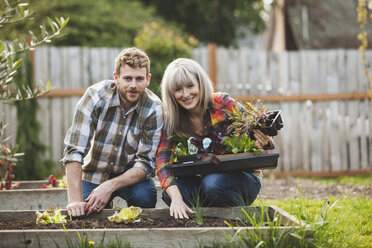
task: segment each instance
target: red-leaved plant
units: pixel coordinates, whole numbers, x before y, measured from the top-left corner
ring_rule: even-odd
[[[0,163],[0,174],[1,182],[0,189],[3,190],[9,190],[13,188],[16,188],[20,185],[18,184],[13,185],[12,181],[15,177],[15,175],[11,173],[13,168],[16,164],[17,159],[14,157],[18,155],[16,154],[14,149],[12,149],[6,144],[2,144],[1,150]]]
[[[58,186],[58,182],[57,178],[52,175],[50,175],[48,179],[48,185],[44,184],[43,186],[40,186],[40,188],[54,188]]]
[[[260,124],[264,125],[264,124],[270,113],[267,107],[259,100],[257,102],[257,106],[255,106],[250,102],[244,102],[245,111],[241,111],[239,107],[234,108],[232,112],[227,114],[232,122],[229,127],[227,131],[232,131],[236,134],[239,135],[244,133],[248,134],[252,132],[255,127]]]
[[[3,143],[10,139],[8,138],[3,139],[3,132],[6,126],[6,124],[4,127],[2,122],[0,122],[0,135],[1,145],[0,150],[1,148],[0,159],[0,189],[3,190],[9,190],[13,188],[17,188],[20,184],[13,184],[12,181],[15,177],[15,175],[11,173],[14,166],[16,166],[17,157],[23,155],[23,153],[16,153],[18,149],[18,146],[16,146],[12,147],[5,143]]]

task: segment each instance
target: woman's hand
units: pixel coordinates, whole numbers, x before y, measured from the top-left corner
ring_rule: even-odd
[[[194,214],[195,212],[187,206],[185,202],[184,202],[181,194],[179,190],[177,185],[171,185],[173,186],[169,186],[166,190],[167,194],[169,195],[171,199],[170,210],[170,216],[174,217],[176,219],[185,219],[183,218],[189,219],[188,213]]]
[[[194,214],[195,212],[186,205],[182,199],[172,199],[170,206],[170,216],[174,217],[176,219],[185,219],[183,218],[189,219],[188,213]]]
[[[253,129],[254,137],[256,138],[255,145],[257,148],[262,149],[266,146],[270,144],[270,141],[273,146],[274,142],[272,138],[264,134],[261,130],[257,129]],[[273,147],[272,149],[274,149]]]

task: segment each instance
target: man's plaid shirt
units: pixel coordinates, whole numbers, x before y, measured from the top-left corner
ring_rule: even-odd
[[[84,95],[77,103],[72,125],[67,134],[64,142],[66,146],[64,152],[64,157],[60,160],[64,164],[72,161],[76,161],[82,164],[83,175],[83,179],[92,183],[99,184],[107,180],[110,174],[118,175],[121,174],[131,167],[139,167],[146,171],[147,177],[154,176],[156,151],[161,137],[161,131],[163,124],[161,102],[159,98],[150,91],[146,89],[144,94],[135,106],[126,113],[121,106],[117,87],[110,79],[96,84],[88,88]]]
[[[232,112],[236,105],[236,101],[232,98],[226,93],[215,93],[212,100],[208,104],[208,108],[203,118],[203,124],[206,128],[205,133],[207,133],[214,129],[215,130],[221,130],[226,129],[230,122],[228,118],[228,112]],[[156,172],[163,190],[172,185],[176,185],[175,178],[172,172],[171,167],[173,163],[174,155],[174,151],[176,147],[176,142],[169,140],[167,134],[163,131],[158,151],[156,165],[157,167]],[[262,173],[260,170],[257,170],[252,174],[256,176],[261,180],[262,178]],[[243,109],[245,109],[239,102],[238,106]]]

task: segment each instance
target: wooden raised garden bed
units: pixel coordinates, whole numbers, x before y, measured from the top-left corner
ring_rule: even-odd
[[[17,189],[6,190],[0,191],[0,210],[46,210],[50,207],[61,208],[65,208],[67,204],[67,190],[63,188],[40,188],[40,187],[49,183],[46,181],[20,181]]]
[[[0,191],[0,210],[47,210],[51,207],[63,209],[67,206],[67,189],[63,188],[40,188],[41,186],[49,184],[46,180],[39,181],[21,181],[16,183],[21,183],[17,189],[7,190]],[[119,207],[121,208],[126,206],[126,202],[117,196],[113,201],[114,208]],[[158,196],[157,207],[165,207],[164,203],[161,199],[161,190],[160,186],[157,186]]]
[[[196,247],[200,244],[209,244],[213,242],[229,243],[224,234],[226,234],[232,237],[236,231],[226,225],[221,227],[192,227],[192,220],[185,221],[185,227],[157,227],[157,220],[170,223],[173,218],[169,216],[169,208],[162,209],[144,209],[142,215],[141,219],[153,220],[148,227],[136,227],[137,223],[129,224],[113,224],[106,219],[113,214],[114,210],[105,210],[101,213],[90,216],[83,219],[78,219],[79,223],[94,221],[109,226],[106,228],[93,228],[69,229],[69,223],[66,224],[66,231],[61,224],[51,224],[56,228],[55,225],[59,225],[56,229],[48,229],[48,226],[41,225],[42,229],[23,230],[0,230],[0,247],[22,247],[27,245],[27,247],[55,247],[57,243],[59,247],[69,247],[69,244],[76,244],[80,243],[79,238],[86,236],[87,240],[92,241],[98,244],[103,240],[104,244],[119,240],[124,244],[128,241],[135,247],[180,247]],[[246,211],[252,216],[260,218],[262,213],[270,215],[270,219],[276,219],[281,222],[278,228],[279,232],[292,228],[296,229],[300,228],[299,222],[295,218],[284,211],[274,206],[266,206],[262,207],[245,207]],[[227,221],[234,226],[238,225],[248,232],[252,232],[257,227],[253,227],[238,221],[237,218],[244,219],[244,214],[241,208],[236,207],[232,208],[201,208],[203,218],[207,222],[206,218],[219,218]],[[0,217],[3,225],[7,225],[7,229],[11,226],[5,223],[13,223],[17,222],[20,226],[28,226],[22,223],[26,221],[33,222],[36,218],[35,211],[0,211]],[[263,226],[259,228],[262,233],[268,234],[269,227]],[[67,220],[71,222],[76,220]]]

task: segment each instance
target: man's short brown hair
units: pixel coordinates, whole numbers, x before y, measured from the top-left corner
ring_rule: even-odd
[[[146,75],[147,77],[150,73],[150,60],[146,53],[139,49],[134,47],[130,48],[125,49],[116,57],[115,62],[115,72],[119,77],[120,73],[120,68],[125,65],[128,65],[133,68],[141,68],[145,67],[146,71]]]

